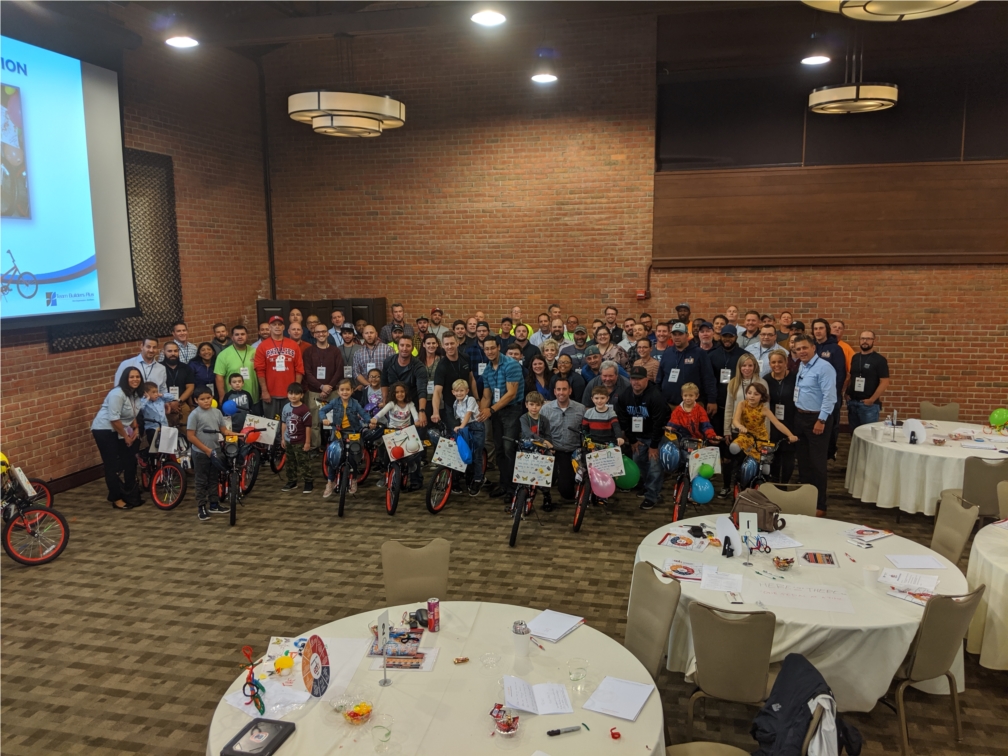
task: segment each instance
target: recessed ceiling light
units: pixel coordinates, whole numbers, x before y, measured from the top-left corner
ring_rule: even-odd
[[[176,48],[189,48],[198,46],[199,42],[194,38],[187,36],[177,36],[166,39],[166,44]]]
[[[532,76],[531,78],[533,82],[540,83],[551,83],[556,81],[559,79],[556,75],[548,73],[541,73]]]
[[[496,11],[490,10],[484,10],[476,13],[471,17],[472,21],[480,25],[490,27],[500,25],[506,21],[506,17],[502,14]]]
[[[804,65],[808,65],[813,66],[822,65],[830,62],[830,58],[823,55],[813,55],[804,58],[800,61]]]

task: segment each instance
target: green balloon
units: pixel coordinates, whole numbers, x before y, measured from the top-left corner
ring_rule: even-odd
[[[639,483],[641,475],[639,468],[632,459],[624,455],[623,460],[624,468],[625,472],[623,476],[615,478],[615,485],[621,489],[626,490],[632,489]]]
[[[714,473],[714,467],[707,463],[704,463],[699,466],[697,473],[701,478],[709,479],[713,477]]]
[[[1008,409],[1004,408],[998,408],[991,412],[989,419],[990,425],[996,427],[1004,425],[1008,422]]]

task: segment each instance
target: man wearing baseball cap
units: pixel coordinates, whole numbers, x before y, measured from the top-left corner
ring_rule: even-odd
[[[282,409],[287,400],[287,389],[293,383],[301,383],[304,373],[302,351],[292,339],[284,336],[284,318],[279,315],[273,315],[269,320],[270,335],[262,341],[256,351],[253,364],[260,388],[264,417],[271,419],[279,417]]]
[[[708,353],[691,343],[686,324],[680,321],[673,324],[671,331],[673,346],[665,351],[661,358],[657,382],[668,404],[677,406],[681,401],[681,386],[687,383],[693,383],[700,387],[700,402],[705,404],[709,415],[716,410],[717,389]]]
[[[685,324],[687,329],[687,333],[692,337],[691,308],[687,302],[682,302],[676,305],[677,320]]]
[[[717,384],[716,405],[716,412],[707,412],[713,428],[724,428],[724,417],[729,383],[736,373],[738,360],[746,351],[737,344],[737,329],[735,325],[727,324],[722,327],[720,344],[709,353],[713,374]],[[722,459],[726,461],[730,458],[727,446],[722,440],[721,445]],[[719,496],[724,497],[728,495],[729,489],[725,484],[719,492]]]
[[[439,307],[434,306],[431,310],[428,331],[438,337],[439,343],[444,334],[449,331],[449,327],[442,323],[444,315],[443,310]]]
[[[570,356],[574,368],[579,370],[583,364],[585,352],[587,346],[588,332],[586,327],[582,325],[576,325],[573,330],[572,335],[572,343],[565,344],[560,350],[560,354]]]
[[[614,407],[627,439],[633,450],[633,458],[640,470],[643,485],[641,510],[651,510],[659,500],[664,475],[658,456],[658,450],[664,437],[664,428],[670,417],[670,411],[660,389],[649,380],[647,370],[641,366],[634,366],[630,372],[630,385],[617,395]]]

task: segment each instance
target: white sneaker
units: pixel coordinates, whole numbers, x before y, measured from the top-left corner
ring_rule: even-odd
[[[327,481],[327,483],[323,493],[323,498],[329,498],[333,492],[335,488],[335,481]]]
[[[348,490],[350,494],[355,494],[357,490],[358,486],[357,480],[351,476],[349,481]]]

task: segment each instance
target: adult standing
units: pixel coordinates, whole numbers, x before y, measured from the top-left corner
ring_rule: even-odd
[[[796,382],[796,374],[787,372],[788,354],[782,349],[778,348],[769,354],[770,372],[765,378],[770,397],[768,407],[771,413],[789,429],[795,427],[796,408],[794,402],[794,393]],[[794,444],[782,443],[778,449],[771,464],[771,477],[774,482],[785,484],[789,483],[795,466],[796,450]],[[786,437],[775,425],[770,428],[770,442],[777,444]]]
[[[311,346],[311,342],[305,340],[304,328],[301,322],[293,322],[288,325],[287,330],[289,340],[294,343],[302,354]]]
[[[176,342],[172,341],[164,345],[162,354],[168,392],[173,402],[178,402],[178,407],[181,414],[181,421],[184,426],[191,409],[189,401],[195,388],[195,379],[189,366],[180,360],[180,351]]]
[[[397,326],[402,327],[403,335],[412,339],[414,331],[413,327],[404,321],[404,309],[402,304],[397,302],[391,305],[391,311],[392,321],[381,328],[380,336],[381,341],[386,343],[393,340],[392,329]]]
[[[450,329],[443,323],[444,311],[439,307],[433,307],[430,312],[429,332],[436,336],[440,342],[442,338]]]
[[[615,362],[625,369],[629,364],[629,359],[625,350],[612,341],[610,330],[607,326],[601,326],[596,333],[596,345],[604,361],[610,360]]]
[[[164,396],[168,395],[165,370],[163,365],[157,360],[158,354],[158,339],[149,337],[142,340],[139,354],[120,363],[114,376],[113,386],[118,386],[122,375],[127,368],[134,367],[140,371],[143,382],[152,382],[158,385],[159,393]]]
[[[604,319],[603,323],[609,330],[611,338],[618,343],[624,338],[623,329],[617,325],[618,309],[613,306],[607,306],[604,311]]]
[[[564,321],[558,317],[551,320],[550,329],[550,338],[557,343],[558,349],[571,343],[571,339],[567,337]]]
[[[552,373],[544,355],[537,355],[531,359],[528,375],[526,379],[525,394],[536,391],[543,397],[544,402],[555,398],[550,387],[551,385]]]
[[[576,487],[575,476],[572,463],[572,456],[580,446],[580,431],[585,410],[585,405],[571,399],[571,387],[568,381],[562,377],[554,382],[553,388],[556,399],[544,404],[541,414],[549,423],[554,451],[554,472],[553,483],[563,500],[569,503],[574,500]]]
[[[695,383],[700,389],[700,402],[704,404],[709,415],[716,411],[717,390],[709,355],[698,347],[691,344],[686,325],[680,321],[672,325],[672,335],[673,347],[665,351],[661,358],[658,376],[658,383],[667,403],[674,406],[681,402],[681,386],[687,383]]]
[[[720,344],[721,340],[722,329],[728,324],[727,317],[723,314],[717,314],[712,320],[712,326],[714,334],[714,340],[716,344]]]
[[[671,327],[668,323],[662,322],[655,326],[655,341],[652,353],[655,358],[660,360],[665,351],[670,347]]]
[[[440,354],[440,343],[437,337],[431,333],[427,333],[421,346],[420,361],[425,373],[424,392],[429,416],[433,414],[433,402],[435,386],[435,377],[438,366],[442,358]]]
[[[835,320],[830,323],[830,329],[831,333],[837,340],[838,344],[844,353],[847,372],[850,373],[851,363],[855,350],[842,339],[845,331],[845,323],[841,320]]]
[[[708,321],[700,321],[697,325],[697,332],[698,346],[704,351],[710,353],[717,346],[714,338],[714,327],[712,323]]]
[[[739,309],[734,305],[729,305],[725,312],[727,323],[737,328],[739,327]]]
[[[258,324],[257,339],[250,345],[253,350],[257,349],[260,343],[264,340],[269,337],[269,322],[263,322]]]
[[[778,348],[776,341],[777,330],[775,326],[771,324],[763,324],[759,330],[758,341],[750,344],[745,351],[755,357],[759,365],[760,376],[764,378],[770,373],[769,354]]]
[[[511,310],[511,317],[514,328],[517,329],[518,325],[525,325],[526,329],[526,338],[533,333],[533,327],[529,324],[524,322],[522,318],[522,309],[518,306],[513,306]]]
[[[521,365],[528,365],[532,357],[541,353],[538,347],[531,343],[528,337],[529,332],[525,324],[520,324],[515,327],[515,338],[511,346],[516,346],[521,350],[522,354]]]
[[[180,361],[185,364],[196,358],[197,350],[196,346],[192,344],[188,341],[188,331],[186,323],[182,321],[177,321],[172,327],[173,341],[178,347]],[[164,358],[163,353],[159,360],[163,361]]]
[[[736,376],[738,360],[747,352],[737,345],[737,328],[726,322],[722,327],[720,344],[709,355],[714,376],[717,383],[716,411],[708,415],[714,430],[723,430],[725,419],[728,390],[731,380]],[[728,449],[728,445],[723,439],[720,443],[723,466],[728,465],[731,458]],[[721,497],[727,496],[729,490],[726,483],[720,492]]]
[[[794,320],[792,311],[787,310],[783,310],[778,319],[779,327],[777,331],[777,343],[783,345],[787,344],[789,338],[792,332],[792,325]]]
[[[189,367],[192,371],[195,386],[205,386],[211,393],[212,398],[219,401],[221,395],[216,395],[215,364],[217,354],[210,342],[203,342],[197,346],[197,358],[189,362]]]
[[[429,411],[426,390],[427,373],[419,359],[415,359],[412,354],[412,338],[404,335],[399,338],[398,353],[387,358],[382,369],[381,382],[384,402],[392,401],[395,397],[389,397],[388,388],[399,381],[408,388],[408,400],[416,405],[419,415],[416,424],[418,428],[426,427]]]
[[[484,351],[489,361],[483,375],[484,388],[481,400],[481,410],[477,418],[480,422],[491,421],[499,478],[498,486],[490,491],[490,496],[511,498],[515,487],[512,481],[516,450],[515,441],[519,436],[521,410],[523,406],[524,389],[521,365],[511,358],[501,354],[496,339],[488,337],[484,343]]]
[[[607,389],[609,397],[611,403],[617,395],[630,386],[629,379],[618,373],[619,365],[613,361],[607,360],[601,363],[599,375],[587,383],[580,402],[587,407],[593,402],[591,398],[593,389],[597,386],[603,386]]]
[[[572,364],[574,368],[580,368],[584,358],[584,353],[587,346],[587,328],[577,324],[572,331],[573,341],[560,347],[560,355],[566,355],[570,357]]]
[[[651,356],[652,343],[649,338],[643,337],[637,341],[636,348],[637,359],[634,363],[634,367],[643,367],[647,373],[649,380],[656,383],[661,361]],[[632,379],[632,369],[630,372]]]
[[[796,413],[794,433],[798,437],[797,448],[797,458],[800,482],[813,484],[818,490],[817,507],[817,516],[825,516],[827,505],[827,462],[829,442],[833,421],[833,411],[837,402],[836,371],[829,362],[816,353],[816,348],[813,338],[804,333],[795,337],[794,348],[801,362],[796,379],[794,398]]]
[[[736,406],[745,402],[746,393],[749,387],[759,383],[765,390],[768,384],[759,376],[759,365],[754,356],[746,352],[738,360],[735,373],[727,387],[723,424],[715,430],[723,430],[723,444],[729,447],[734,436],[738,435],[740,429],[736,429],[733,424],[734,415]],[[727,496],[732,487],[736,462],[735,455],[727,454],[722,457],[722,469],[723,487],[719,493],[721,497]]]
[[[477,331],[480,320],[476,317],[468,317],[465,322],[465,339],[461,346],[465,352],[472,344],[478,343]]]
[[[682,302],[676,305],[677,321],[683,323],[687,326],[687,332],[692,336],[691,310],[690,305],[686,302]]]
[[[138,368],[130,366],[123,370],[116,387],[108,393],[91,425],[91,431],[102,459],[109,502],[117,509],[129,509],[141,505],[139,486],[136,479],[136,453],[139,437],[137,418],[142,391],[143,377]],[[121,472],[124,479],[118,478]]]
[[[358,385],[368,387],[367,377],[371,370],[377,369],[382,370],[386,361],[394,353],[388,345],[379,341],[377,330],[371,325],[367,325],[362,330],[363,344],[354,356],[353,371]]]
[[[568,382],[570,395],[579,397],[583,395],[586,386],[586,382],[581,375],[575,368],[571,355],[564,353],[557,360],[557,370],[553,375],[551,379],[550,388],[555,398],[555,386],[557,381],[562,379]]]
[[[760,315],[758,311],[754,310],[750,310],[745,313],[744,324],[744,330],[739,333],[737,340],[739,344],[743,349],[747,349],[751,344],[759,341],[759,333],[761,325]]]
[[[336,308],[331,311],[331,320],[332,326],[328,332],[334,346],[342,346],[342,336],[343,326],[346,322],[345,315],[342,309]]]
[[[530,338],[530,343],[538,348],[547,339],[551,337],[551,322],[548,313],[540,313],[537,319],[538,325],[538,329]]]
[[[231,328],[231,345],[220,352],[214,366],[215,382],[218,396],[223,397],[230,389],[229,379],[232,374],[239,374],[244,379],[243,389],[250,394],[253,407],[249,410],[254,414],[262,410],[256,406],[260,400],[260,392],[257,375],[254,370],[255,349],[247,343],[248,335],[246,327],[239,324]]]
[[[342,343],[336,347],[340,352],[343,359],[343,377],[351,380],[354,387],[358,387],[359,383],[356,379],[356,375],[354,367],[354,358],[361,347],[357,341],[355,329],[352,325],[347,322],[340,327],[340,334]]]
[[[210,342],[215,354],[219,354],[224,349],[231,344],[228,334],[228,330],[226,324],[222,323],[216,323],[213,327],[213,340]]]
[[[653,329],[653,317],[647,312],[641,314],[638,322],[644,326],[645,330],[645,335],[653,345],[656,339]]]
[[[319,413],[321,407],[329,401],[335,388],[344,377],[344,359],[338,348],[330,344],[330,333],[322,323],[315,325],[314,342],[303,354],[303,363],[304,369],[303,384],[307,394],[307,405],[311,418],[310,449],[319,449],[321,441],[321,420]]]
[[[269,319],[270,335],[257,348],[254,359],[254,366],[260,389],[264,416],[269,419],[279,418],[284,404],[287,400],[287,390],[291,383],[300,383],[304,374],[303,356],[301,350],[291,339],[284,336],[284,320],[282,316],[274,315]]]
[[[845,392],[847,399],[848,420],[852,431],[861,425],[879,421],[881,408],[881,397],[888,387],[890,382],[888,361],[885,357],[875,351],[875,332],[866,329],[860,335],[860,351],[852,357]]]
[[[416,327],[412,339],[414,347],[413,350],[415,356],[422,356],[424,342],[426,337],[429,333],[429,319],[422,315],[415,319]]]
[[[817,355],[831,364],[836,374],[836,401],[833,411],[833,418],[828,447],[828,459],[835,459],[836,455],[842,395],[847,375],[846,358],[835,336],[831,335],[829,322],[822,318],[817,318],[811,322]]]
[[[469,384],[471,393],[474,397],[479,397],[476,382],[468,359],[459,352],[458,340],[453,332],[446,332],[441,341],[445,355],[436,367],[434,378],[434,390],[432,394],[431,419],[436,423],[441,421],[442,417],[454,428],[458,421],[450,410],[453,401],[452,394],[452,386],[456,380],[464,380]],[[446,410],[442,416],[442,406]]]
[[[640,507],[643,511],[653,509],[659,501],[664,475],[663,469],[659,461],[658,450],[664,438],[664,429],[670,417],[669,407],[657,386],[651,381],[647,372],[641,365],[632,367],[630,374],[630,386],[619,393],[615,406],[621,427],[633,451],[633,458],[640,470],[643,481],[643,500]]]
[[[509,346],[514,342],[515,338],[513,330],[514,326],[513,322],[510,317],[506,316],[501,319],[499,331],[498,330],[500,348],[506,351]]]

